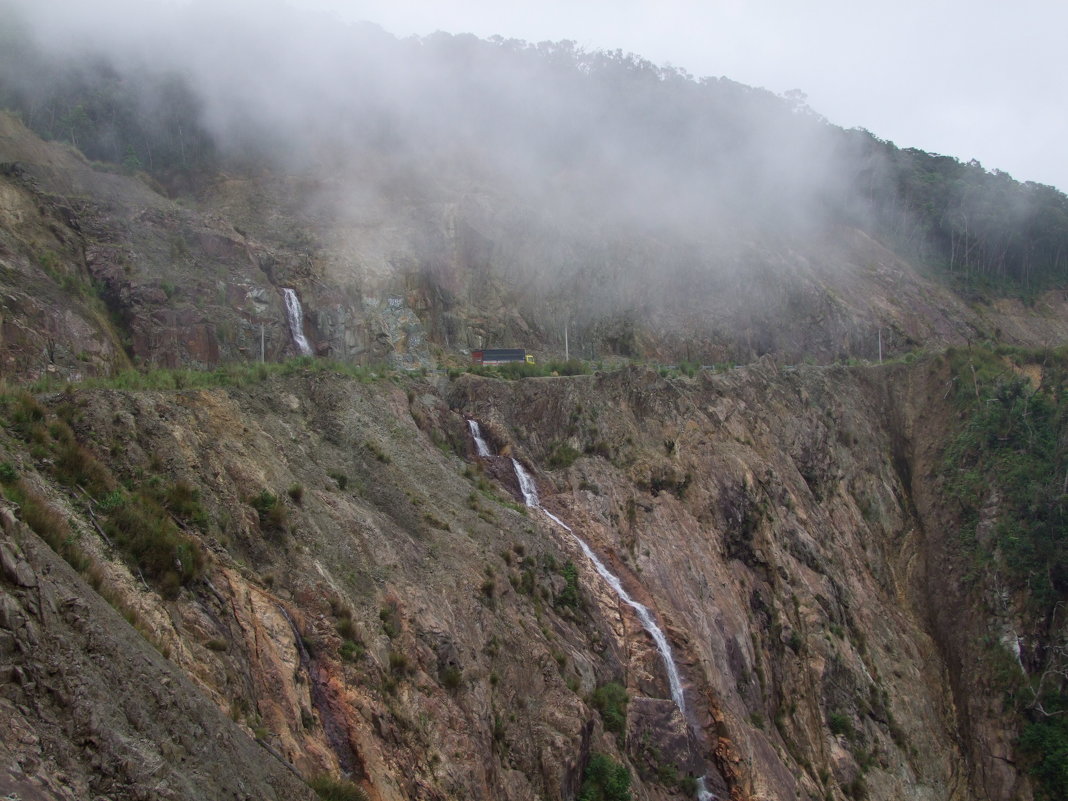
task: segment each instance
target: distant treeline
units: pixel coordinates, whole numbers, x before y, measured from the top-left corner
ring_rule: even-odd
[[[44,138],[71,143],[90,159],[118,164],[132,170],[143,169],[154,173],[214,166],[216,153],[213,140],[202,124],[202,104],[186,81],[178,75],[125,68],[102,54],[65,59],[53,58],[10,29],[0,36],[0,105],[20,113],[24,123]]]
[[[988,171],[975,160],[964,163],[955,158],[912,149],[901,149],[864,131],[848,131],[843,134],[853,140],[853,156],[863,167],[857,174],[856,186],[862,193],[877,230],[896,249],[961,278],[965,285],[1029,292],[1064,283],[1068,276],[1068,196],[1053,187],[1032,182],[1021,183],[999,170]]]
[[[400,41],[371,26],[355,26],[337,35],[350,37],[331,90],[325,74],[281,81],[277,72],[264,72],[258,93],[236,84],[229,99],[224,83],[257,78],[220,76],[215,86],[171,60],[154,68],[120,54],[58,57],[36,49],[27,35],[0,35],[0,105],[19,111],[26,124],[46,138],[71,142],[89,157],[172,178],[183,171],[211,171],[248,157],[262,143],[262,155],[353,150],[382,152],[437,171],[435,159],[452,169],[493,170],[519,187],[541,182],[536,192],[600,214],[608,206],[684,231],[700,229],[721,214],[745,215],[776,224],[817,213],[820,222],[856,224],[896,250],[956,277],[967,286],[1026,293],[1068,281],[1068,197],[1050,186],[1017,182],[1003,172],[914,149],[902,149],[863,130],[842,131],[809,109],[798,92],[781,97],[722,78],[699,78],[622,52],[587,52],[568,42],[538,44],[442,34]],[[256,97],[271,97],[272,113],[257,117]]]

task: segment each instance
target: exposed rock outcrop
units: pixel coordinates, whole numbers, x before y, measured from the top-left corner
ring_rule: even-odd
[[[771,363],[679,381],[645,370],[509,382],[465,376],[442,386],[402,377],[367,382],[316,371],[263,378],[242,387],[162,392],[75,389],[48,399],[43,425],[61,411],[77,438],[130,487],[181,481],[195,492],[201,511],[185,523],[209,558],[201,575],[169,599],[162,587],[149,592],[121,549],[102,540],[84,493],[70,486],[11,429],[1,434],[4,460],[72,521],[74,536],[91,558],[87,576],[170,656],[168,662],[10,513],[3,550],[5,713],[18,738],[5,741],[15,787],[47,786],[62,799],[84,793],[195,797],[214,782],[255,795],[260,785],[216,764],[249,764],[268,798],[300,775],[343,774],[374,798],[572,798],[592,753],[606,753],[632,771],[637,798],[681,797],[701,774],[720,798],[1027,799],[1028,787],[1009,761],[1015,723],[997,712],[998,694],[981,673],[962,669],[991,621],[959,582],[961,567],[941,542],[953,523],[927,484],[948,417],[937,359],[910,366],[782,370]],[[479,419],[495,451],[517,455],[534,470],[544,506],[574,526],[664,626],[680,667],[693,720],[678,719],[657,650],[640,624],[557,527],[522,508],[508,457],[475,458],[463,417]],[[589,699],[607,682],[620,683],[630,696],[622,732],[613,736]],[[121,756],[134,747],[153,756],[136,764]],[[559,463],[561,441],[576,453],[569,466]]]

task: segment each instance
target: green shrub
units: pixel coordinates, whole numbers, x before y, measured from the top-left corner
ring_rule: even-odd
[[[550,361],[545,366],[545,370],[550,374],[555,373],[561,376],[571,376],[576,375],[589,374],[591,370],[589,366],[583,362],[575,359],[571,359],[567,361]]]
[[[0,463],[0,483],[14,483],[18,478],[18,473],[14,466],[7,462]]]
[[[401,626],[399,613],[396,607],[391,604],[385,604],[380,609],[379,616],[382,626],[383,631],[391,640],[400,634]]]
[[[962,544],[981,557],[975,532],[982,506],[996,490],[1001,500],[994,544],[1002,551],[1009,585],[1026,592],[1033,611],[1044,616],[1068,595],[1068,540],[1062,534],[1068,527],[1068,496],[1063,494],[1063,479],[1068,466],[1068,454],[1061,444],[1068,438],[1068,406],[1063,400],[1068,389],[1068,361],[1058,354],[1043,354],[1044,377],[1041,387],[1033,387],[1027,379],[1013,372],[1007,358],[1026,363],[1038,355],[1007,350],[1001,358],[984,348],[949,350],[946,357],[953,372],[963,421],[958,432],[945,450],[942,471],[949,495],[958,503],[962,523]]]
[[[1023,730],[1018,744],[1025,770],[1036,779],[1036,798],[1042,801],[1057,801],[1068,797],[1068,720],[1058,715],[1031,720]],[[1045,701],[1047,710],[1059,714],[1068,707],[1068,696],[1059,696]]]
[[[832,733],[837,736],[842,735],[847,737],[852,737],[853,733],[852,723],[847,715],[835,712],[830,714],[828,718],[828,725]]]
[[[592,704],[601,714],[605,729],[618,735],[624,733],[626,726],[626,710],[629,699],[626,689],[621,684],[610,682],[597,688],[594,692],[591,700]]]
[[[565,580],[565,587],[558,595],[555,600],[556,607],[577,608],[579,603],[579,598],[577,574],[577,569],[573,562],[569,561],[562,566],[561,573]]]
[[[454,690],[459,688],[462,683],[462,670],[456,666],[448,665],[441,670],[439,677],[443,686],[449,690]]]
[[[365,649],[362,645],[352,640],[345,640],[342,644],[339,650],[339,654],[343,660],[353,662],[360,658],[363,654]]]
[[[582,453],[566,443],[558,442],[553,445],[550,451],[547,461],[547,465],[549,469],[557,469],[570,467]]]
[[[630,789],[631,777],[625,766],[617,763],[605,754],[594,753],[585,770],[583,783],[577,796],[577,801],[630,801],[631,797]]]
[[[200,494],[198,489],[186,480],[180,479],[169,486],[162,495],[162,504],[170,512],[179,518],[193,524],[202,529],[206,529],[208,522],[208,516],[200,502]]]
[[[288,512],[284,504],[279,497],[265,489],[249,500],[249,504],[257,511],[261,528],[266,531],[284,532],[288,521]]]

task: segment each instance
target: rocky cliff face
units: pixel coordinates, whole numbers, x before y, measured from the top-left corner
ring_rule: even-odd
[[[951,422],[940,359],[907,366],[781,369],[768,359],[748,368],[670,381],[647,369],[509,382],[466,376],[450,382],[304,371],[250,373],[235,386],[182,390],[75,389],[42,398],[8,395],[0,444],[8,500],[4,521],[0,671],[5,679],[1,713],[19,737],[4,739],[7,770],[0,789],[60,798],[301,797],[295,776],[346,775],[373,799],[573,798],[594,753],[626,766],[636,798],[686,797],[702,774],[718,798],[1027,799],[1031,791],[1012,763],[1013,727],[975,642],[1006,623],[987,614],[952,547],[953,511],[940,501],[933,472]],[[565,531],[522,503],[510,456],[528,466],[546,508],[573,527],[665,628],[683,679],[691,720],[678,716],[655,644]],[[147,547],[135,546],[115,521],[155,497],[165,510],[187,564],[153,573]],[[479,420],[496,456],[477,458],[464,418]],[[606,704],[605,685],[624,687],[629,704]],[[80,577],[44,545],[45,536],[82,572]]]

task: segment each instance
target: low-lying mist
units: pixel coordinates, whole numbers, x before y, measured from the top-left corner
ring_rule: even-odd
[[[31,127],[42,125],[115,162],[131,156],[147,166],[191,167],[211,156],[230,164],[259,158],[289,169],[333,174],[369,159],[390,158],[429,172],[456,171],[535,201],[542,198],[600,218],[694,224],[732,209],[752,215],[815,210],[812,199],[838,194],[851,177],[834,175],[832,129],[812,114],[766,92],[719,79],[697,79],[623,53],[584,52],[569,42],[532,44],[445,34],[400,40],[369,24],[349,25],[273,2],[249,4],[71,4],[58,15],[54,4],[14,2],[13,18],[22,19],[4,66],[6,93],[20,97]],[[80,106],[87,115],[107,114],[101,92],[117,107],[133,108],[150,135],[170,139],[182,125],[188,141],[166,154],[123,133],[123,119],[80,121],[77,107],[60,109],[76,83],[98,96]],[[115,128],[108,136],[78,136],[85,123]]]

